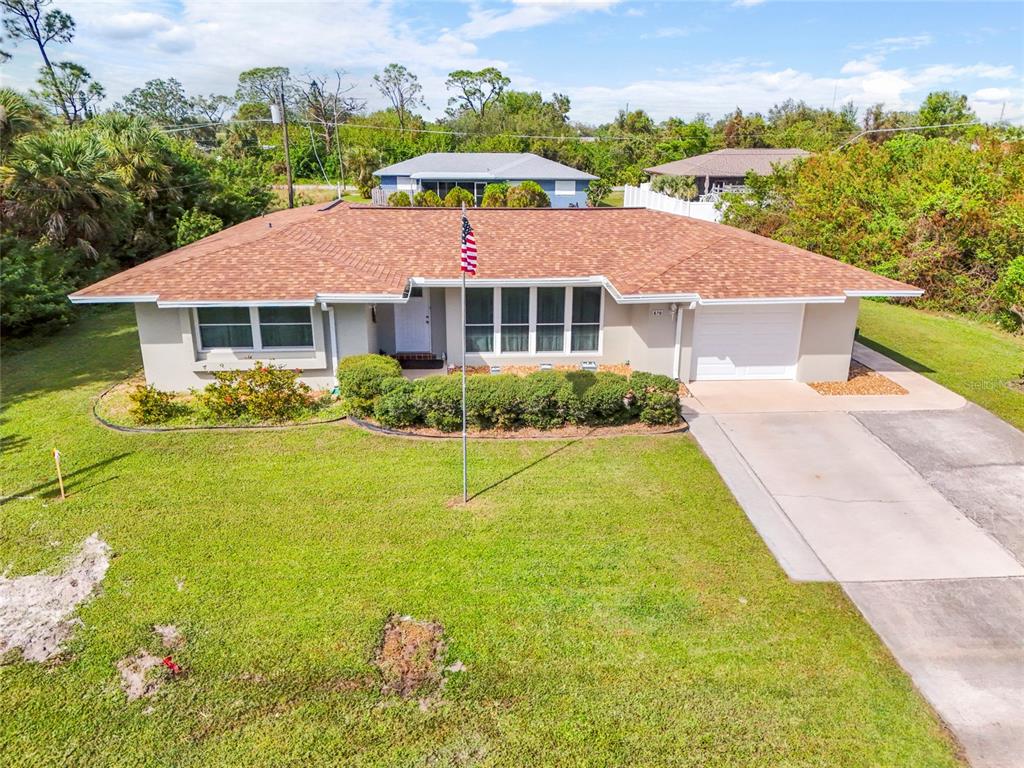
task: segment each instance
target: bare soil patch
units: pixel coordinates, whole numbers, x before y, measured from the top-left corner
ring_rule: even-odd
[[[163,647],[169,650],[176,650],[182,648],[185,643],[185,638],[175,625],[154,625],[153,629],[154,633],[160,640]]]
[[[125,693],[129,701],[151,696],[158,691],[169,673],[161,658],[140,649],[135,655],[127,657],[118,662],[117,666],[120,676],[122,689]]]
[[[82,622],[72,616],[77,606],[91,597],[107,572],[111,556],[110,547],[94,532],[84,541],[79,549],[67,562],[63,571],[57,574],[38,573],[11,579],[0,575],[0,665],[6,657],[13,659],[15,650],[20,650],[21,658],[27,661],[42,662],[57,656],[77,625]]]
[[[386,694],[393,693],[405,698],[432,693],[437,690],[442,681],[442,663],[444,648],[443,628],[439,623],[416,620],[409,616],[391,615],[385,625],[380,644],[376,652],[375,663],[383,677],[382,692]]]
[[[853,395],[908,395],[908,390],[893,381],[856,360],[851,360],[849,376],[848,380],[844,382],[825,381],[821,382],[810,382],[808,385],[820,394],[828,396]]]

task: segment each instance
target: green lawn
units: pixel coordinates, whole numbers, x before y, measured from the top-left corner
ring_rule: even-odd
[[[622,207],[624,200],[624,190],[612,190],[600,202],[599,207]]]
[[[1009,382],[1019,379],[1024,371],[1024,337],[1009,335],[992,326],[954,316],[931,313],[900,306],[871,301],[861,301],[859,321],[861,341],[984,407],[1019,428],[1024,429],[1024,394],[1008,386]]]
[[[837,586],[789,583],[696,445],[686,436],[575,441],[491,442],[471,445],[471,480],[478,497],[467,507],[452,503],[460,488],[458,441],[417,441],[372,435],[343,424],[261,432],[121,434],[97,426],[88,415],[92,397],[139,365],[132,312],[120,309],[89,314],[72,329],[4,360],[4,403],[0,564],[14,576],[55,565],[88,534],[98,530],[117,552],[99,597],[84,607],[68,661],[52,667],[20,663],[0,668],[0,766],[48,765],[663,766],[958,766],[950,737]],[[416,703],[386,698],[364,684],[379,631],[392,610],[441,621],[448,632],[447,660],[464,662],[468,670],[452,677],[440,705],[422,712]],[[191,673],[150,700],[127,704],[119,689],[114,663],[144,646],[156,651],[148,629],[155,623],[176,623],[189,643],[176,657]],[[56,502],[49,450],[62,449],[70,498]]]

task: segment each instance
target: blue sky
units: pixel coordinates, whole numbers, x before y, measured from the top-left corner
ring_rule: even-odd
[[[372,108],[381,104],[369,77],[392,60],[403,63],[419,75],[433,116],[445,107],[444,75],[452,69],[496,66],[512,78],[514,88],[568,93],[576,120],[605,123],[622,107],[643,108],[659,119],[707,112],[717,117],[737,106],[749,111],[765,109],[790,97],[825,106],[850,100],[861,107],[883,100],[890,108],[913,108],[929,90],[952,89],[968,94],[975,109],[986,119],[1024,120],[1024,3],[938,2],[778,2],[774,0],[723,0],[719,2],[650,2],[623,0],[511,0],[507,2],[385,2],[357,0],[324,3],[210,0],[56,1],[78,20],[78,37],[57,56],[81,62],[106,86],[112,101],[148,78],[177,77],[190,92],[232,92],[239,71],[253,66],[286,65],[296,72],[346,69]],[[25,88],[32,82],[39,56],[23,42],[3,71],[4,84]]]

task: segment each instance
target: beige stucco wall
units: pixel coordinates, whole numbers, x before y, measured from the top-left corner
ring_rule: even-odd
[[[841,381],[847,379],[859,308],[859,298],[847,298],[843,304],[807,304],[805,308],[797,369],[797,381]]]
[[[137,323],[146,381],[162,390],[185,391],[191,388],[201,388],[212,381],[214,371],[246,369],[253,366],[257,360],[304,370],[301,379],[314,388],[330,388],[336,384],[331,365],[330,335],[325,313],[318,307],[313,310],[314,349],[309,351],[235,352],[224,350],[205,352],[200,350],[194,332],[192,310],[183,308],[158,308],[154,303],[139,303],[135,305]],[[343,312],[335,316],[339,335],[344,327],[346,333],[353,324],[347,321],[347,314]],[[369,317],[367,305],[349,305],[361,308],[352,314]],[[363,327],[362,348],[366,351],[370,329]],[[359,338],[359,333],[353,333],[353,338]]]

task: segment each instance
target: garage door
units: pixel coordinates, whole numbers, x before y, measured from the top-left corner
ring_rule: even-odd
[[[790,379],[795,377],[803,314],[803,304],[763,305],[697,307],[693,340],[693,377],[697,380]]]

